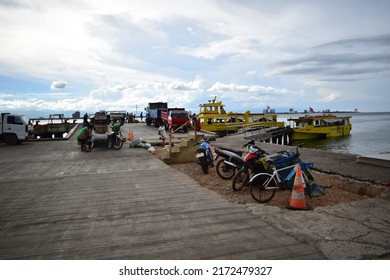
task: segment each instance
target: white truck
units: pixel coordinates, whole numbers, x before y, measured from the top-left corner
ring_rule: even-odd
[[[15,145],[20,143],[29,138],[29,132],[31,132],[31,127],[29,120],[26,116],[8,113],[1,113],[0,124],[0,142],[5,142],[6,145]]]

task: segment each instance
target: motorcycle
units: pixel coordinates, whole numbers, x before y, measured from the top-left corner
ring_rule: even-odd
[[[124,140],[121,133],[120,126],[116,125],[114,125],[112,129],[113,130],[111,134],[110,133],[108,137],[109,141],[109,146],[111,145],[112,148],[116,150],[118,150],[122,148]]]
[[[92,133],[91,144],[91,148],[94,147],[100,146],[105,147],[111,147],[116,150],[118,150],[122,148],[124,140],[121,134],[121,125],[122,124],[118,123],[110,126],[109,132],[101,133],[96,133],[94,130]]]
[[[235,175],[236,171],[241,169],[244,164],[244,161],[242,157],[243,152],[227,148],[221,147],[216,147],[214,150],[217,156],[216,155],[215,162],[220,156],[224,159],[219,161],[216,165],[216,171],[219,176],[220,177],[225,180],[231,179]],[[248,149],[256,143],[252,140],[242,146],[242,148],[248,147]]]
[[[197,143],[194,145],[200,144],[196,152],[197,163],[200,165],[204,174],[207,174],[209,166],[214,167],[213,163],[214,161],[212,153],[210,144],[208,139],[203,139],[201,143]]]
[[[263,161],[261,159],[269,154],[257,146],[253,145],[249,149],[249,153],[245,156],[243,160],[243,164],[241,168],[233,178],[232,187],[234,191],[240,191],[243,187],[247,185],[252,174],[256,174],[261,172],[265,172]]]

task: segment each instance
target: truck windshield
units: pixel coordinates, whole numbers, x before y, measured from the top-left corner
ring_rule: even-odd
[[[7,123],[9,124],[22,125],[24,124],[22,118],[20,116],[16,116],[12,115],[11,116],[7,116]]]
[[[30,124],[30,120],[27,116],[23,115],[21,117],[26,124]]]

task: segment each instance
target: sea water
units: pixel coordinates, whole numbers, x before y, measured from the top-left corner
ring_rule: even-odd
[[[334,115],[343,116],[347,115],[352,117],[351,119],[352,129],[351,134],[347,136],[333,137],[324,139],[312,140],[303,140],[295,141],[291,144],[295,145],[304,142],[306,148],[312,148],[359,155],[374,155],[382,153],[390,153],[390,112],[385,113],[339,113]],[[294,117],[305,116],[302,114],[281,114],[277,116],[279,121],[285,121],[286,125],[288,125],[287,118]]]

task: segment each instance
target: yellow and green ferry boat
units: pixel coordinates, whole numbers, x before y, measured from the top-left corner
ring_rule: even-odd
[[[226,112],[222,103],[222,101],[217,101],[215,96],[214,99],[200,105],[200,112],[196,117],[200,124],[202,130],[214,132],[222,136],[231,133],[235,133],[241,129],[245,129],[265,127],[284,127],[284,122],[277,122],[277,114],[251,113],[249,110],[244,113],[240,113]]]
[[[337,116],[330,114],[324,114],[322,115],[307,115],[303,117],[293,118],[289,118],[288,121],[294,124],[290,126],[293,130],[292,135],[292,140],[296,140],[313,139],[320,138],[335,137],[349,135],[352,128],[350,120],[351,116]]]

